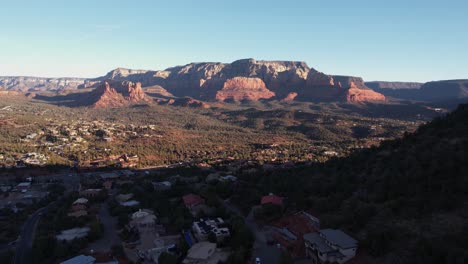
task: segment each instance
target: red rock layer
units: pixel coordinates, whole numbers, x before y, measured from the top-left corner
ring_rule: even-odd
[[[93,91],[91,98],[92,102],[92,107],[96,108],[115,107],[119,107],[128,105],[132,103],[143,101],[149,101],[141,87],[141,83],[133,83],[128,81],[120,82],[111,82],[106,81],[101,85]]]
[[[216,100],[223,101],[229,99],[237,101],[247,100],[252,101],[256,101],[260,99],[268,99],[276,95],[275,93],[267,89],[266,85],[260,78],[238,77],[234,77],[225,81],[222,89],[217,92],[215,96]]]

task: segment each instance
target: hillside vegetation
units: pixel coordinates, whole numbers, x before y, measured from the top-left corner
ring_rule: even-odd
[[[288,197],[291,205],[297,209],[313,209],[326,225],[333,227],[340,226],[360,239],[366,255],[370,255],[371,263],[464,263],[468,258],[468,209],[467,205],[468,183],[468,103],[446,116],[437,118],[400,139],[386,141],[379,146],[352,154],[348,157],[334,159],[325,163],[289,170],[264,172],[263,177],[244,176],[250,181],[263,193],[272,192]],[[247,202],[249,197],[241,197]]]

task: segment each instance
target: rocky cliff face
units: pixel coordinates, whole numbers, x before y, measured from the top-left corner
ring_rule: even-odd
[[[252,59],[247,59],[243,60],[239,60],[229,64],[221,63],[195,63],[169,68],[163,71],[135,71],[123,69],[117,69],[110,72],[105,76],[88,81],[83,87],[92,87],[97,82],[107,78],[115,80],[128,80],[141,82],[143,86],[150,86],[157,85],[162,87],[172,94],[179,97],[187,96],[199,99],[210,100],[217,100],[217,93],[224,88],[225,82],[236,77],[255,78],[259,78],[271,92],[282,98],[291,92],[305,86],[306,81],[310,68],[303,62],[279,61],[259,61]],[[244,96],[248,100],[255,100],[256,95],[246,96],[248,90],[253,87],[245,87],[246,90],[244,95],[239,94],[239,98]],[[240,92],[243,87],[238,84],[236,90]],[[224,96],[220,95],[219,100]],[[258,98],[264,98],[263,95]]]
[[[299,92],[298,96],[305,100],[332,101],[362,102],[369,101],[384,101],[386,100],[385,96],[372,90],[365,85],[362,78],[349,76],[329,75],[320,72],[310,71],[307,78],[306,87]]]
[[[125,106],[130,104],[144,101],[145,102],[150,102],[146,95],[143,91],[141,87],[141,83],[134,83],[127,81],[118,82],[116,81],[105,81],[90,94],[89,98],[82,98],[85,100],[85,104],[89,105],[94,108],[117,107]]]
[[[79,88],[98,88],[104,81],[109,80],[121,82],[126,81],[134,83],[138,82],[144,87],[157,87],[176,97],[191,97],[195,99],[211,101],[217,100],[222,101],[229,99],[236,100],[282,99],[291,100],[306,100],[349,101],[382,100],[382,96],[372,92],[364,83],[362,79],[357,77],[327,75],[307,66],[305,62],[287,61],[266,61],[251,59],[245,59],[227,63],[193,63],[181,66],[172,67],[162,71],[135,70],[120,68],[111,71],[102,77],[83,81]]]
[[[261,99],[268,99],[276,95],[274,93],[267,89],[265,84],[260,78],[244,77],[234,77],[225,81],[222,89],[217,92],[215,98],[219,101],[224,101],[228,99],[236,101],[241,101],[245,100],[252,101],[257,101]]]
[[[52,78],[30,77],[25,77],[21,76],[13,77],[6,76],[4,77],[0,77],[0,87],[6,90],[22,92],[52,91],[71,90],[75,89],[79,86],[84,84],[85,79],[81,78]]]

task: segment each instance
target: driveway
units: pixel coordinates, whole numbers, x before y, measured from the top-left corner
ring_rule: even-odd
[[[111,251],[111,247],[114,245],[121,245],[121,240],[117,232],[117,219],[111,216],[109,212],[109,208],[106,200],[101,206],[98,216],[103,226],[103,233],[102,237],[98,240],[94,242],[89,244],[88,250],[92,250],[95,252],[107,252]]]

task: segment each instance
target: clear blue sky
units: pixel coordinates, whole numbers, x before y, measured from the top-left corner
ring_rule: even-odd
[[[306,61],[308,65],[326,73],[362,76],[367,80],[427,81],[445,79],[468,78],[468,1],[464,0],[351,0],[269,0],[170,0],[160,1],[156,0],[124,1],[115,0],[43,1],[1,0],[0,51],[0,75],[63,76],[93,77],[103,75],[113,68],[120,67],[156,70],[191,62],[210,61],[232,62],[237,59],[246,58]]]

